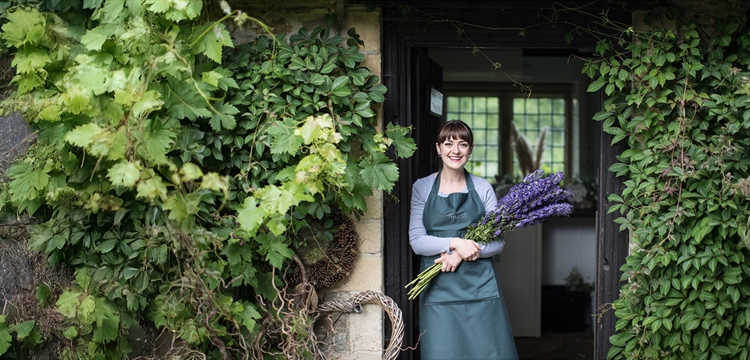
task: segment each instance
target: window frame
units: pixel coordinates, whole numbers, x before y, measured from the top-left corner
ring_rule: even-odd
[[[525,84],[532,87],[531,93],[522,93],[519,86],[508,83],[443,82],[443,92],[446,99],[451,96],[472,97],[498,97],[500,112],[499,117],[500,131],[498,140],[500,144],[498,158],[500,159],[499,170],[503,176],[513,173],[513,157],[514,153],[508,140],[510,135],[510,122],[513,116],[513,99],[521,97],[542,98],[564,98],[565,112],[564,139],[565,143],[564,150],[564,172],[566,179],[576,167],[573,163],[573,151],[580,149],[582,139],[577,137],[579,144],[573,144],[573,123],[581,120],[573,118],[573,95],[574,89],[571,84],[549,84],[543,83]],[[453,120],[448,118],[446,110],[441,121]]]

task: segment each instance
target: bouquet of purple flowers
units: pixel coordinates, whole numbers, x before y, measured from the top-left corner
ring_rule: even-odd
[[[473,240],[480,244],[486,244],[496,240],[501,235],[516,229],[524,228],[542,222],[548,218],[560,216],[568,216],[572,210],[572,205],[566,200],[573,195],[570,191],[561,188],[559,184],[563,177],[563,172],[558,172],[545,178],[543,170],[536,170],[511,188],[508,193],[499,200],[495,209],[486,213],[478,223],[470,225],[464,238]],[[423,271],[405,287],[414,286],[408,293],[408,298],[411,300],[417,297],[428,284],[431,279],[441,272],[441,263],[436,263]]]

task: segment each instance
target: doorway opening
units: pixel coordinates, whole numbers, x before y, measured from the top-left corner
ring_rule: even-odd
[[[506,243],[505,252],[494,259],[496,271],[501,283],[520,357],[525,360],[560,355],[559,351],[581,354],[575,358],[593,358],[593,329],[590,315],[594,312],[593,292],[596,275],[596,243],[595,214],[597,174],[599,124],[582,118],[580,107],[598,99],[585,92],[589,80],[581,72],[584,61],[578,51],[565,56],[558,51],[548,54],[538,51],[530,55],[521,50],[511,51],[486,50],[485,55],[503,64],[504,72],[493,71],[491,64],[481,57],[474,56],[470,49],[429,48],[426,54],[442,67],[445,108],[441,121],[460,119],[468,123],[474,131],[475,147],[467,170],[486,179],[494,186],[499,197],[531,170],[542,169],[547,173],[563,171],[566,176],[563,184],[582,193],[576,199],[576,210],[571,218],[552,219],[529,229],[517,230],[505,236]]]
[[[565,172],[567,185],[579,181],[584,187],[611,180],[602,168],[613,157],[603,154],[605,135],[601,133],[599,124],[591,120],[601,105],[600,94],[587,92],[588,78],[581,73],[582,58],[593,52],[597,39],[583,35],[567,44],[559,27],[536,27],[523,37],[506,33],[496,34],[487,31],[463,32],[473,40],[469,43],[447,22],[433,21],[440,16],[474,24],[507,21],[526,24],[539,23],[540,4],[523,4],[508,1],[418,2],[413,5],[431,14],[429,21],[420,22],[403,15],[401,6],[383,8],[383,81],[388,89],[383,110],[384,121],[412,127],[418,150],[411,159],[396,160],[402,173],[391,199],[385,201],[385,230],[386,291],[402,308],[407,326],[403,345],[412,347],[418,340],[418,307],[408,300],[403,286],[417,274],[417,258],[408,246],[408,217],[411,185],[417,179],[437,170],[434,152],[434,134],[442,121],[459,117],[475,129],[475,139],[482,139],[480,157],[470,165],[471,171],[490,180],[500,191],[504,181],[511,183],[521,167],[516,150],[508,144],[513,132],[526,138],[534,147],[542,131],[547,134],[540,166]],[[594,197],[578,207],[575,216],[555,222],[549,221],[526,232],[514,231],[515,239],[506,238],[506,247],[496,263],[507,304],[514,301],[525,307],[509,311],[519,315],[512,327],[518,339],[540,340],[542,333],[565,333],[588,349],[580,354],[592,359],[598,337],[603,344],[609,336],[606,332],[595,333],[595,328],[615,329],[613,324],[598,322],[592,317],[601,294],[615,297],[619,288],[619,253],[602,256],[602,241],[600,228],[603,204]],[[597,283],[596,302],[589,292],[577,323],[585,328],[575,331],[561,331],[548,316],[543,316],[545,294],[552,294],[574,281],[581,286]],[[447,106],[439,117],[429,111],[430,89],[441,91]],[[612,11],[609,16],[629,23],[631,13]],[[404,351],[401,359],[418,359],[419,351]],[[545,354],[521,355],[527,358],[544,358]],[[583,195],[594,196],[596,190],[592,189]],[[542,347],[532,341],[531,348]],[[543,325],[550,327],[551,331],[543,331]],[[551,313],[569,313],[558,309]]]

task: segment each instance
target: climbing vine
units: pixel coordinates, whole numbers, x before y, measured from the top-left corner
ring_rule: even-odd
[[[267,321],[291,322],[279,303],[283,277],[300,245],[331,238],[336,229],[325,219],[334,207],[358,216],[368,209],[365,200],[374,190],[390,192],[399,172],[386,150],[399,157],[411,156],[415,148],[408,129],[389,124],[379,131],[373,105],[384,101],[385,86],[362,65],[361,40],[352,29],[343,37],[326,28],[302,29],[295,34],[268,35],[236,48],[226,24],[252,21],[269,30],[263,23],[222,3],[220,16],[208,16],[202,0],[161,1],[96,0],[80,2],[66,1],[13,4],[5,10],[1,38],[14,54],[16,93],[0,107],[20,111],[38,133],[40,139],[7,173],[9,179],[0,192],[0,209],[27,213],[35,218],[29,246],[47,255],[50,263],[73,267],[76,284],[63,292],[42,297],[65,317],[63,358],[124,358],[132,349],[127,335],[134,326],[165,330],[173,336],[168,354],[181,357],[254,358],[294,353],[277,347],[289,340],[266,336]],[[0,330],[0,354],[21,343],[9,337],[33,334],[35,324],[6,318]],[[304,343],[310,324],[302,324],[286,337]],[[314,351],[300,345],[297,357],[313,357]]]
[[[597,58],[590,60],[584,70],[593,80],[588,91],[603,90],[609,97],[595,118],[603,122],[603,130],[614,136],[612,143],[627,141],[627,148],[609,169],[624,179],[624,191],[608,197],[614,204],[608,211],[621,214],[616,220],[621,230],[630,232],[632,250],[621,270],[625,284],[612,307],[618,320],[608,359],[749,359],[748,332],[750,325],[750,270],[746,262],[750,256],[748,231],[750,227],[750,174],[748,154],[750,150],[750,37],[746,20],[719,21],[710,29],[691,19],[675,26],[661,26],[659,22],[650,23],[650,30],[633,32],[634,40],[625,42],[601,41],[596,50]]]

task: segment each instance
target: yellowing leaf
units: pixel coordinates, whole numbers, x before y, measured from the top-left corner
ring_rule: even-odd
[[[163,103],[160,98],[160,93],[154,90],[149,90],[144,93],[137,101],[133,106],[132,111],[134,117],[139,117],[152,111],[160,108]]]
[[[89,324],[94,322],[93,314],[95,309],[95,302],[93,296],[89,295],[83,296],[83,298],[78,309],[78,316],[84,324]]]
[[[85,112],[90,109],[90,92],[83,91],[80,87],[76,86],[71,86],[62,94],[61,98],[66,106],[66,110],[73,114],[81,114]]]
[[[182,178],[182,181],[186,182],[193,181],[199,179],[204,175],[200,167],[192,163],[185,163],[180,170],[180,174]]]
[[[14,11],[5,13],[8,22],[2,26],[0,35],[4,39],[12,46],[19,48],[27,44],[38,44],[43,37],[46,27],[46,22],[45,18],[40,12],[33,8],[28,8],[24,9],[18,9]]]
[[[317,117],[310,116],[305,119],[303,126],[297,128],[294,132],[295,135],[302,137],[304,144],[310,144],[315,140],[320,138],[324,135],[323,128],[324,122],[319,121]]]
[[[73,145],[80,147],[85,147],[91,144],[95,141],[107,131],[100,127],[95,123],[89,123],[77,127],[69,132],[65,136],[65,141]]]
[[[266,213],[267,212],[257,206],[256,198],[252,197],[248,197],[237,209],[237,216],[236,218],[242,229],[253,235],[255,234],[265,220]]]
[[[221,191],[227,198],[229,195],[229,182],[228,177],[224,176],[223,177],[216,173],[212,172],[204,175],[201,184],[201,189],[208,189],[216,191]]]
[[[85,46],[87,50],[94,51],[99,51],[101,48],[104,42],[114,34],[114,28],[111,26],[101,26],[88,30],[81,38],[81,43]]]
[[[286,213],[291,206],[295,205],[293,194],[286,189],[280,188],[274,185],[269,185],[264,188],[259,190],[256,195],[261,198],[261,207],[269,213],[277,213],[282,214]]]
[[[59,297],[56,303],[57,309],[62,315],[70,319],[75,318],[77,314],[78,309],[80,302],[81,293],[72,291],[64,291]]]
[[[166,199],[167,195],[167,189],[162,180],[160,176],[156,176],[151,178],[144,181],[139,182],[137,186],[137,197],[142,198],[153,201]]]
[[[202,80],[207,83],[213,86],[218,86],[219,82],[219,80],[224,76],[214,71],[210,71],[208,72],[204,72],[202,75]]]
[[[107,175],[114,186],[133,187],[140,178],[140,172],[136,164],[128,161],[121,161],[110,168]]]
[[[35,48],[30,50],[26,48],[23,48],[18,51],[12,61],[11,65],[16,67],[17,72],[23,74],[39,72],[44,72],[44,66],[51,62],[51,59],[45,50]]]

